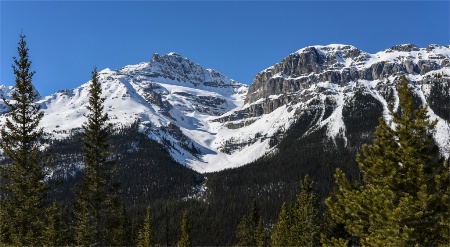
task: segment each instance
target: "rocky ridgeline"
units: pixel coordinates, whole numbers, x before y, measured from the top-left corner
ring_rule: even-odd
[[[395,108],[398,101],[396,86],[402,74],[406,74],[414,87],[416,105],[428,105],[439,118],[439,145],[446,153],[450,153],[448,137],[450,116],[450,46],[431,45],[426,48],[419,48],[413,45],[400,45],[371,55],[350,45],[309,46],[289,55],[280,62],[256,75],[253,84],[249,87],[231,79],[212,69],[205,69],[194,62],[175,53],[163,55],[154,54],[150,61],[128,66],[114,71],[106,69],[99,73],[105,98],[105,108],[116,126],[126,126],[138,122],[142,124],[142,130],[152,138],[164,144],[174,159],[199,171],[214,171],[243,165],[273,151],[293,125],[301,138],[315,132],[327,137],[318,142],[340,141],[350,148],[360,148],[362,144],[371,142],[379,117],[387,117],[387,106]],[[39,101],[45,114],[41,125],[58,138],[63,138],[81,126],[88,101],[88,83],[74,89],[69,89],[47,96]],[[14,87],[0,87],[0,94],[8,98]],[[1,113],[7,111],[7,107],[0,104],[0,123],[4,118]]]
[[[376,54],[369,54],[349,45],[314,46],[305,48],[291,54],[275,65],[257,74],[247,93],[246,102],[250,104],[259,102],[260,106],[252,106],[243,111],[249,116],[258,116],[261,112],[268,113],[285,104],[298,99],[291,97],[300,91],[310,88],[314,84],[321,82],[329,82],[340,86],[344,86],[353,81],[364,80],[370,81],[377,80],[382,81],[389,77],[404,73],[412,75],[424,75],[431,71],[450,66],[450,60],[448,56],[439,53],[443,50],[450,50],[449,46],[444,47],[430,44],[426,49],[420,49],[414,45],[408,44],[406,45],[398,45]],[[435,84],[432,78],[428,78],[425,82],[420,79],[417,83],[428,83]],[[275,99],[269,98],[274,95],[281,95]]]
[[[229,129],[247,129],[256,124],[260,125],[262,121],[270,123],[268,116],[276,117],[289,114],[295,121],[297,126],[301,126],[301,136],[306,136],[317,131],[325,132],[326,136],[334,141],[337,138],[344,140],[346,147],[359,149],[362,144],[371,142],[379,117],[387,117],[388,107],[396,108],[398,101],[396,85],[401,81],[401,75],[405,73],[413,88],[415,106],[428,105],[436,116],[440,118],[438,126],[440,136],[448,136],[449,127],[444,121],[450,121],[450,64],[450,46],[430,45],[426,48],[419,48],[414,45],[407,44],[395,46],[375,54],[370,54],[348,45],[336,45],[307,47],[287,56],[279,63],[257,74],[248,90],[244,105],[216,119]],[[258,141],[233,138],[225,141],[220,151],[231,153],[241,150]],[[276,132],[272,131],[259,137],[260,142],[270,138],[270,148],[276,145],[283,134],[283,130]],[[436,136],[443,152],[448,154],[448,138]]]
[[[180,82],[190,82],[195,86],[202,85],[212,87],[225,87],[236,88],[241,86],[241,84],[233,80],[226,77],[220,73],[212,69],[205,69],[196,63],[175,53],[171,53],[161,56],[155,52],[149,63],[149,72],[148,76],[154,78],[164,78]]]

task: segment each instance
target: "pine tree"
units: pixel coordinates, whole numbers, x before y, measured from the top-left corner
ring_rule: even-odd
[[[10,110],[5,124],[1,130],[1,138],[0,146],[4,154],[9,160],[8,164],[0,166],[1,183],[0,222],[0,243],[15,245],[40,245],[42,241],[46,200],[48,185],[45,178],[48,170],[49,158],[45,151],[46,138],[42,128],[38,127],[43,115],[39,105],[35,104],[38,96],[33,89],[32,78],[35,72],[30,71],[31,62],[28,56],[28,50],[26,46],[25,35],[21,34],[18,49],[19,58],[14,57],[13,69],[15,76],[15,88],[12,94],[12,100],[3,99]]]
[[[191,228],[189,216],[187,209],[183,214],[182,220],[181,223],[181,236],[179,241],[178,242],[177,246],[180,247],[187,247],[192,245],[191,240],[190,233],[191,235]]]
[[[264,224],[262,217],[259,212],[259,208],[255,199],[252,204],[251,210],[249,214],[242,217],[237,230],[238,243],[237,246],[259,246],[267,244],[267,233],[263,226]]]
[[[152,231],[151,222],[152,220],[151,215],[151,211],[149,206],[147,209],[147,210],[143,228],[139,231],[137,246],[144,247],[150,247],[152,244]]]
[[[395,246],[414,245],[435,246],[441,244],[448,244],[448,235],[442,234],[449,231],[449,225],[443,222],[450,217],[448,208],[449,202],[448,164],[436,158],[439,154],[438,149],[433,140],[433,129],[437,122],[431,122],[427,114],[427,106],[414,111],[411,93],[406,79],[403,75],[401,84],[398,89],[399,101],[399,110],[395,112],[391,110],[395,130],[380,118],[380,122],[375,131],[375,139],[373,145],[363,145],[363,156],[358,155],[357,160],[362,176],[362,181],[350,182],[342,171],[337,169],[335,176],[339,189],[337,193],[333,193],[326,201],[331,216],[337,223],[345,225],[345,230],[358,238],[361,245],[390,245]],[[324,243],[332,243],[331,239],[322,238]],[[342,244],[346,239],[334,239],[335,244],[338,240]]]
[[[64,221],[64,214],[61,206],[54,202],[51,207],[47,208],[47,220],[44,232],[44,246],[62,246],[67,244],[68,229]]]
[[[256,246],[259,247],[267,246],[268,244],[268,234],[264,226],[263,218],[261,217],[259,217],[258,223],[255,230],[255,236]]]
[[[107,232],[106,237],[108,240],[108,244],[112,246],[124,246],[129,245],[131,240],[130,235],[130,226],[126,209],[125,204],[119,200],[118,196],[114,196],[117,198],[113,203],[110,208],[109,213],[106,218],[107,222],[106,226]]]
[[[301,191],[297,198],[296,204],[294,204],[293,213],[293,219],[294,223],[291,228],[291,232],[293,236],[293,241],[292,245],[299,246],[315,246],[319,245],[320,233],[320,224],[321,220],[319,212],[319,199],[317,193],[314,188],[314,183],[307,174],[304,179],[300,184]]]
[[[291,241],[290,240],[290,226],[292,221],[292,217],[291,206],[285,203],[283,203],[281,210],[279,214],[278,219],[272,230],[272,246],[289,246]]]
[[[75,231],[75,238],[78,245],[109,245],[107,234],[111,229],[106,229],[108,218],[108,214],[111,210],[116,192],[112,190],[116,187],[111,184],[111,179],[113,175],[115,162],[111,158],[110,146],[108,139],[112,129],[112,125],[106,122],[109,120],[108,114],[104,112],[104,105],[105,98],[101,97],[102,91],[96,68],[93,69],[89,92],[90,94],[88,107],[87,121],[83,126],[83,137],[81,141],[84,153],[84,177],[81,185],[77,192],[77,198],[75,206],[75,216],[76,220]]]
[[[300,182],[301,191],[297,198],[296,202],[292,205],[283,204],[277,223],[276,223],[272,232],[272,246],[315,246],[319,245],[320,231],[320,225],[321,219],[319,213],[319,201],[317,193],[314,189],[314,184],[308,175]]]

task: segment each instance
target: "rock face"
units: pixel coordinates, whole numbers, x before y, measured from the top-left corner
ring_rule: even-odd
[[[228,78],[222,74],[212,69],[205,69],[198,64],[188,59],[183,57],[176,53],[171,53],[161,56],[159,54],[155,53],[148,64],[148,71],[147,76],[155,78],[165,78],[174,81],[187,83],[191,83],[195,86],[203,85],[213,87],[224,87],[237,88],[241,87],[241,83]]]
[[[249,87],[231,79],[212,69],[205,69],[198,64],[175,53],[163,55],[154,54],[150,61],[124,67],[114,71],[106,69],[99,72],[106,109],[113,124],[119,127],[138,123],[140,130],[148,136],[164,145],[175,161],[201,172],[210,172],[245,165],[263,156],[277,151],[277,144],[294,130],[299,138],[309,138],[308,143],[318,136],[325,138],[316,141],[321,144],[341,145],[356,152],[364,144],[372,141],[374,131],[380,117],[390,122],[389,108],[398,108],[398,95],[396,87],[404,73],[413,89],[415,106],[428,105],[430,118],[437,121],[435,139],[444,155],[450,155],[450,103],[450,46],[430,45],[424,49],[409,44],[392,47],[372,55],[349,45],[309,46],[289,55],[273,66],[258,73]],[[88,83],[77,88],[62,90],[38,101],[45,113],[41,125],[59,139],[70,135],[71,131],[77,131],[83,122],[88,100]],[[1,87],[0,93],[7,96],[13,87]],[[0,126],[5,118],[0,114]],[[0,113],[8,110],[0,107]]]
[[[119,129],[123,126],[138,124],[140,130],[153,139],[164,145],[175,160],[184,165],[200,170],[197,165],[207,164],[203,159],[202,154],[215,154],[215,149],[211,146],[211,142],[205,143],[204,139],[213,138],[217,133],[209,126],[209,119],[220,116],[241,105],[246,94],[248,86],[231,79],[212,69],[206,69],[189,59],[174,53],[163,55],[154,54],[150,61],[134,65],[129,65],[117,70],[104,69],[98,73],[102,88],[102,95],[105,99],[104,107],[110,118],[110,122]],[[37,101],[44,111],[44,117],[40,124],[52,136],[59,139],[67,137],[72,133],[78,131],[85,120],[89,98],[89,82],[76,88],[61,90]],[[4,124],[5,118],[9,109],[0,102],[0,125]],[[8,99],[14,88],[2,86],[0,90],[0,94]],[[198,133],[207,133],[202,135]]]
[[[428,105],[431,118],[438,120],[436,139],[440,146],[443,154],[448,156],[450,152],[450,142],[449,138],[450,128],[446,121],[450,121],[450,46],[430,45],[426,48],[419,48],[413,44],[396,45],[373,55],[349,45],[335,45],[307,47],[289,55],[276,64],[257,74],[250,86],[243,106],[214,120],[233,130],[244,130],[258,134],[253,129],[263,121],[272,126],[269,134],[263,133],[258,137],[261,142],[269,140],[266,147],[274,148],[285,131],[294,123],[302,127],[304,137],[316,131],[324,131],[331,141],[342,139],[348,148],[360,148],[362,144],[371,142],[374,130],[380,116],[389,121],[389,108],[397,109],[398,105],[398,98],[396,86],[401,80],[401,75],[405,74],[413,89],[416,106]],[[220,149],[229,153],[238,152],[245,149],[246,144],[259,142],[234,137],[227,140]],[[287,124],[282,124],[272,118],[279,119],[282,115]]]
[[[4,103],[3,98],[7,100],[11,100],[12,93],[14,92],[15,88],[12,86],[8,86],[0,85],[0,114],[4,113],[9,111],[9,110],[8,106]],[[41,97],[41,95],[40,94],[34,86],[33,84],[33,92],[37,97],[35,98],[40,99]]]
[[[312,85],[321,82],[328,82],[341,86],[346,85],[353,81],[363,80],[372,81],[377,80],[382,81],[391,76],[402,74],[421,75],[444,68],[450,68],[450,60],[448,56],[449,46],[430,45],[425,49],[420,49],[416,46],[411,44],[395,46],[375,54],[369,54],[349,45],[314,46],[305,48],[291,54],[275,65],[257,74],[252,84],[249,88],[246,100],[250,104],[262,99],[266,99],[272,95],[289,95],[308,88]],[[268,105],[262,104],[269,112],[280,106],[277,101]]]

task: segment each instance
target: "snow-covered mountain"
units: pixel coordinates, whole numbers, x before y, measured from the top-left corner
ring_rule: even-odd
[[[105,98],[105,108],[116,128],[126,126],[139,121],[142,131],[146,132],[151,138],[158,141],[166,146],[176,161],[200,171],[211,170],[208,162],[205,158],[217,154],[215,148],[211,145],[217,133],[215,129],[221,124],[209,121],[242,105],[247,91],[247,86],[231,79],[212,69],[205,69],[190,60],[175,53],[171,53],[163,56],[155,54],[150,61],[134,65],[127,66],[118,70],[105,69],[99,72],[99,79],[102,84],[102,91]],[[79,87],[72,89],[66,89],[45,97],[38,101],[45,114],[41,122],[42,126],[56,138],[64,138],[70,135],[72,131],[77,131],[87,119],[83,116],[87,112],[89,81]],[[3,94],[8,95],[13,87],[2,87]],[[3,116],[0,121],[5,121]],[[220,169],[217,165],[214,169]]]
[[[257,74],[249,87],[227,77],[212,69],[205,69],[194,62],[175,53],[160,56],[156,53],[149,62],[126,66],[118,70],[105,69],[99,72],[106,109],[116,127],[140,121],[140,129],[153,139],[165,145],[174,159],[180,163],[201,172],[215,171],[240,166],[250,162],[276,150],[276,146],[293,123],[304,122],[305,127],[304,136],[319,130],[326,130],[329,140],[343,139],[349,148],[360,145],[361,138],[355,138],[356,133],[360,136],[370,136],[379,115],[389,121],[388,106],[398,107],[398,99],[395,87],[402,73],[406,74],[414,90],[418,104],[429,104],[431,117],[438,120],[436,139],[444,155],[450,154],[450,129],[449,124],[450,46],[431,45],[426,48],[419,48],[413,45],[399,45],[372,55],[349,45],[308,46],[289,55],[279,63]],[[75,89],[66,89],[45,97],[39,101],[45,114],[41,124],[57,138],[63,138],[80,128],[85,119],[86,107],[88,100],[88,82]],[[1,93],[7,95],[14,88],[2,86]]]
[[[326,46],[313,46],[304,48],[291,54],[275,65],[257,74],[248,91],[245,104],[222,117],[220,121],[233,126],[246,125],[250,126],[238,129],[246,131],[247,136],[256,135],[262,130],[262,138],[250,141],[258,143],[270,137],[274,144],[261,145],[268,153],[294,121],[301,122],[306,126],[303,136],[324,128],[329,139],[342,138],[348,147],[361,147],[361,136],[366,143],[371,142],[371,136],[378,122],[377,118],[382,116],[386,121],[390,120],[388,106],[398,108],[398,99],[396,85],[400,81],[401,75],[405,74],[414,90],[416,104],[429,106],[429,114],[433,120],[438,119],[435,138],[444,155],[448,156],[450,152],[450,93],[450,46],[430,45],[426,48],[419,48],[410,44],[399,45],[374,54],[369,54],[349,45],[334,44]],[[233,142],[234,146],[241,148],[247,141],[245,137]],[[357,132],[359,137],[355,138]]]

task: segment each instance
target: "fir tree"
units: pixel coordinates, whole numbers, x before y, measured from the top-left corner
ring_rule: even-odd
[[[107,216],[107,228],[106,226],[107,232],[106,237],[108,240],[108,244],[112,246],[124,246],[128,245],[131,240],[130,235],[130,226],[126,209],[125,204],[121,201],[119,201],[117,195],[117,201],[113,203],[110,208],[110,212]]]
[[[279,214],[278,219],[272,230],[272,246],[289,246],[290,238],[290,226],[292,221],[292,217],[291,206],[285,203],[283,203],[281,210]]]
[[[0,217],[0,243],[15,245],[41,245],[45,218],[45,208],[48,185],[45,178],[49,162],[49,157],[44,150],[46,141],[43,129],[38,127],[43,115],[39,105],[34,104],[38,96],[33,89],[32,78],[35,72],[30,71],[31,62],[28,56],[28,50],[26,46],[25,35],[21,34],[18,49],[19,58],[14,57],[13,69],[15,76],[15,88],[11,96],[12,100],[3,99],[10,110],[5,124],[1,130],[1,138],[0,146],[4,154],[9,160],[8,164],[0,167],[1,182]]]
[[[427,246],[432,246],[448,244],[448,235],[442,234],[449,231],[449,225],[444,222],[450,217],[448,208],[449,202],[448,192],[449,188],[448,178],[449,174],[448,164],[436,158],[439,154],[432,135],[436,122],[431,122],[427,114],[427,106],[414,111],[411,93],[406,79],[403,75],[401,84],[398,89],[399,101],[399,108],[397,112],[391,111],[395,128],[392,128],[380,118],[379,125],[376,129],[373,145],[363,147],[363,156],[358,155],[357,159],[362,176],[362,182],[350,182],[342,171],[338,169],[335,176],[339,189],[337,193],[333,193],[326,201],[330,214],[334,221],[345,226],[345,230],[357,238],[362,245],[382,245],[400,246],[417,244]],[[324,244],[343,243],[347,240],[336,238],[332,239],[323,237]]]
[[[268,234],[264,226],[263,218],[261,217],[259,217],[258,223],[255,230],[255,236],[256,246],[260,247],[267,246],[268,244]]]
[[[272,246],[316,246],[319,244],[320,232],[320,224],[321,220],[318,209],[319,207],[319,201],[317,193],[314,189],[314,184],[307,174],[302,182],[300,183],[301,191],[297,198],[296,202],[292,205],[283,204],[278,220],[274,227],[272,234]]]
[[[47,208],[47,220],[44,232],[44,246],[62,246],[68,243],[67,235],[68,237],[68,229],[64,221],[64,214],[61,206],[54,202],[51,207]]]
[[[255,199],[252,204],[251,210],[249,214],[242,217],[237,230],[237,236],[239,241],[237,246],[257,246],[266,245],[267,241],[267,233],[263,226],[264,224],[262,217],[259,212],[259,208]]]
[[[291,229],[293,236],[293,241],[292,245],[299,246],[315,246],[319,245],[320,233],[320,226],[321,218],[319,214],[319,199],[317,193],[314,188],[314,183],[307,174],[304,179],[300,184],[301,191],[297,198],[296,204],[294,205],[293,212],[293,217],[294,223]]]
[[[93,69],[89,92],[90,94],[88,107],[87,121],[83,126],[83,137],[81,141],[84,153],[84,177],[81,185],[77,193],[77,198],[75,206],[75,216],[76,220],[75,231],[75,238],[78,245],[107,245],[111,239],[107,234],[112,229],[106,229],[108,220],[107,216],[111,214],[111,209],[114,208],[115,186],[111,185],[111,179],[113,175],[115,162],[111,158],[110,146],[108,140],[112,127],[107,121],[109,120],[108,114],[104,112],[104,105],[105,98],[101,97],[102,91],[96,68]]]
[[[191,235],[191,228],[189,216],[187,209],[183,214],[182,220],[181,223],[181,236],[179,241],[178,242],[177,246],[180,247],[187,247],[192,245],[191,240],[190,233]]]
[[[151,222],[152,220],[150,207],[148,207],[147,210],[143,228],[139,231],[138,237],[137,246],[144,247],[150,247],[152,244],[152,231]]]

